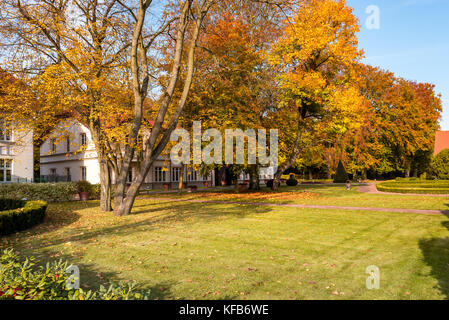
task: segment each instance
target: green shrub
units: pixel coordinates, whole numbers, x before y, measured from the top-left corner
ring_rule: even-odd
[[[78,193],[86,192],[91,193],[93,189],[91,183],[87,181],[78,181],[77,184],[77,189]]]
[[[101,196],[101,185],[99,184],[94,184],[96,185],[92,185],[91,192],[91,199],[99,200]]]
[[[137,290],[135,281],[127,283],[121,282],[118,284],[110,283],[108,288],[101,286],[99,290],[95,291],[85,291],[82,289],[71,289],[67,287],[67,282],[70,282],[70,275],[66,273],[68,263],[61,260],[56,262],[48,263],[44,266],[38,266],[34,258],[22,258],[15,254],[13,250],[4,250],[0,255],[0,300],[149,300],[150,291],[145,291]]]
[[[385,182],[377,184],[377,190],[384,192],[401,193],[420,194],[449,194],[449,181],[440,181],[418,180],[403,179],[398,181]]]
[[[11,210],[19,208],[24,206],[25,205],[25,201],[21,200],[9,199],[0,199],[0,211]]]
[[[445,149],[436,156],[432,161],[430,167],[432,172],[438,179],[449,180],[449,149]]]
[[[334,180],[334,183],[346,183],[349,179],[348,175],[341,161],[339,161],[339,162]]]
[[[298,180],[296,179],[294,174],[291,174],[289,178],[286,183],[288,187],[289,186],[297,186],[298,184]]]
[[[43,222],[45,217],[45,213],[47,208],[47,203],[43,201],[31,201],[27,202],[23,201],[21,206],[18,200],[16,209],[10,209],[6,211],[0,211],[0,236],[8,235],[17,232],[25,230],[37,225]],[[6,203],[6,200],[2,200],[0,203],[2,202]]]
[[[64,183],[20,184],[0,184],[0,198],[14,199],[19,200],[23,199],[30,200],[40,200],[48,202],[55,202],[72,201],[78,192],[76,183],[72,182]]]

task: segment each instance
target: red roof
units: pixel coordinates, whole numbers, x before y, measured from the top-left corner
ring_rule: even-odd
[[[436,155],[440,153],[442,151],[446,149],[449,149],[449,131],[437,131],[436,134],[435,142],[435,146],[434,155]]]

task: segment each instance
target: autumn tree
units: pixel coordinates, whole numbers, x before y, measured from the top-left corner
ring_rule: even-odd
[[[104,85],[121,73],[128,60],[126,54],[130,44],[130,24],[123,23],[131,18],[120,1],[70,1],[66,0],[48,1],[6,0],[0,4],[2,17],[0,27],[2,38],[2,52],[5,57],[5,66],[21,78],[34,92],[39,105],[39,126],[46,127],[61,115],[74,116],[90,129],[96,146],[101,174],[101,209],[105,211],[111,210],[110,190],[110,179],[106,149],[106,140],[100,119],[104,107],[101,103]],[[23,103],[20,110],[15,110],[16,114],[29,109],[29,105]]]
[[[438,128],[438,121],[441,115],[442,108],[440,98],[434,93],[434,85],[422,83],[418,83],[399,78],[389,92],[389,103],[383,105],[383,113],[385,117],[380,125],[384,134],[384,142],[392,151],[396,157],[396,163],[401,165],[406,177],[410,177],[413,163],[420,152],[432,152],[435,141],[435,135]]]
[[[9,63],[13,69],[18,66],[15,52],[23,52],[21,70],[39,74],[32,79],[37,82],[45,99],[61,108],[68,105],[78,119],[89,127],[97,149],[102,181],[102,210],[110,210],[111,205],[109,198],[112,172],[115,180],[114,209],[117,215],[129,214],[138,191],[155,159],[163,150],[182,110],[190,88],[197,40],[201,30],[203,20],[212,4],[213,0],[170,2],[162,14],[158,14],[152,1],[69,1],[65,0],[36,2],[7,0],[1,3],[3,16],[1,28],[6,40],[4,46],[9,54]],[[172,68],[166,73],[158,67],[161,48],[173,48],[171,55],[164,57],[171,61]],[[151,123],[145,119],[145,107],[149,105],[149,91],[161,93],[158,98],[152,99],[156,116]],[[139,171],[131,186],[127,189],[127,177],[135,160],[139,160]],[[184,85],[179,100],[172,97],[180,77],[184,77]],[[119,111],[120,118],[106,116]],[[172,106],[174,111],[168,118],[167,113]],[[184,53],[188,58],[182,60]],[[144,142],[142,135],[147,135]]]
[[[143,145],[142,159],[139,164],[139,169],[131,184],[127,189],[127,178],[138,147],[140,143],[139,137],[141,132],[144,115],[144,104],[150,88],[151,70],[152,39],[147,40],[144,28],[150,5],[152,1],[140,1],[139,7],[135,15],[135,20],[132,38],[131,51],[132,90],[134,98],[132,117],[124,146],[120,148],[119,156],[112,160],[117,179],[114,197],[114,210],[116,215],[126,215],[130,213],[137,195],[154,162],[166,147],[170,139],[171,134],[176,127],[190,92],[194,71],[196,46],[203,26],[203,22],[214,1],[210,0],[197,1],[189,0],[175,5],[177,18],[176,39],[173,46],[172,67],[161,95],[157,102],[157,114],[150,132],[142,141]],[[175,90],[180,79],[181,72],[184,72],[183,86],[179,98],[174,100]],[[167,113],[171,105],[175,106],[173,112],[168,118]],[[186,50],[187,58],[183,61],[184,50]]]
[[[280,30],[278,22],[282,21],[281,16],[285,17],[277,5],[287,10],[285,2],[277,1],[266,3],[255,1],[223,1],[212,9],[209,17],[211,21],[200,39],[197,62],[197,70],[191,96],[181,117],[184,128],[188,128],[194,120],[201,121],[205,128],[218,128],[224,133],[226,129],[256,129],[268,128],[266,112],[275,104],[276,90],[273,72],[268,63],[264,53],[279,34]],[[244,165],[233,165],[227,167],[237,176],[243,171],[250,174],[250,189],[259,190],[259,164],[248,164],[246,161]],[[222,167],[218,163],[216,167]]]
[[[365,179],[369,170],[379,175],[402,171],[409,177],[413,168],[415,177],[420,172],[424,172],[430,161],[430,156],[433,149],[435,132],[436,132],[441,111],[441,104],[440,97],[434,92],[434,85],[410,81],[396,77],[393,73],[367,65],[359,64],[353,69],[357,76],[357,85],[364,100],[361,125],[348,133],[346,137],[341,143],[342,149],[347,160],[349,170],[354,173],[360,172]]]
[[[302,134],[306,128],[316,125],[327,114],[337,113],[341,115],[351,112],[353,108],[357,108],[359,103],[349,100],[354,97],[359,99],[346,80],[345,71],[359,58],[361,53],[357,48],[357,39],[356,34],[359,29],[357,20],[345,1],[320,0],[302,1],[294,18],[285,22],[284,36],[272,47],[271,60],[281,74],[278,79],[279,85],[284,92],[281,106],[292,110],[297,116],[295,131],[296,137],[285,160],[280,165],[275,175],[274,189],[279,187],[280,178],[284,171],[293,166],[301,151]]]

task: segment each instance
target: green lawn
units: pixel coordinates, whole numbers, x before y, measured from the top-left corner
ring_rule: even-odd
[[[0,248],[12,247],[23,254],[37,256],[43,260],[64,258],[81,267],[81,284],[92,288],[107,280],[136,280],[147,288],[151,288],[154,299],[449,299],[449,221],[447,216],[372,212],[263,207],[226,204],[214,205],[179,202],[158,202],[148,199],[139,199],[132,216],[121,218],[98,212],[98,202],[50,204],[45,224],[28,231],[0,239]],[[335,201],[354,205],[433,209],[446,208],[447,198],[420,199],[406,196],[391,197],[360,194],[329,187],[322,187],[314,191],[320,195],[298,201],[336,205]],[[365,269],[371,265],[379,266],[381,273],[381,290],[367,290]],[[298,194],[296,189],[284,189]]]
[[[400,194],[395,195],[373,194],[357,192],[358,186],[354,184],[351,191],[346,191],[345,186],[341,185],[301,185],[296,187],[282,187],[281,192],[273,192],[267,188],[263,188],[260,193],[243,193],[237,194],[231,190],[224,192],[200,192],[192,194],[185,193],[181,196],[174,194],[153,194],[148,197],[152,198],[157,197],[166,198],[167,196],[179,199],[228,200],[246,202],[264,202],[294,204],[319,205],[364,207],[387,208],[398,208],[438,210],[449,210],[449,198],[434,196],[408,196]]]

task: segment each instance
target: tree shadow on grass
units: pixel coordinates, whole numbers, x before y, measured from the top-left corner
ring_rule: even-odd
[[[431,272],[432,276],[438,280],[438,284],[437,288],[444,294],[446,299],[449,299],[449,237],[444,238],[440,238],[422,239],[418,242],[424,258],[425,262],[432,268]],[[445,221],[441,224],[449,230],[449,221]]]
[[[59,233],[54,235],[47,241],[35,241],[32,248],[29,241],[25,241],[20,247],[21,254],[34,256],[42,263],[61,259],[78,266],[81,273],[81,284],[89,284],[88,290],[97,290],[100,285],[107,285],[109,281],[130,280],[121,278],[120,272],[107,272],[100,270],[98,265],[93,262],[85,263],[85,253],[81,250],[70,252],[55,248],[59,245],[70,242],[79,244],[94,239],[105,236],[125,236],[135,232],[147,232],[168,227],[175,223],[185,223],[191,225],[194,229],[194,224],[206,221],[215,221],[222,218],[243,218],[250,214],[263,214],[271,212],[274,208],[234,205],[209,205],[197,204],[175,202],[171,203],[150,203],[146,205],[146,210],[142,209],[134,212],[132,217],[123,217],[123,222],[119,219],[119,224],[94,227],[91,231],[84,228],[73,228],[74,234]],[[176,280],[172,282],[151,283],[139,282],[143,289],[151,289],[151,299],[174,299],[170,288],[176,285]],[[59,212],[56,208],[54,213],[64,215],[55,227],[59,228],[82,217],[73,211],[83,210],[86,206],[95,206],[91,204],[69,205],[70,210]],[[44,233],[51,230],[32,230],[32,235]],[[23,233],[16,235],[15,241],[19,244]],[[124,268],[133,267],[131,262],[129,265],[119,266]],[[48,228],[53,225],[50,221],[54,221],[50,216]],[[139,221],[131,221],[136,217]],[[85,244],[88,246],[93,244]]]
[[[110,235],[119,236],[125,236],[133,232],[149,231],[156,230],[170,226],[176,223],[186,223],[193,225],[198,222],[210,221],[213,222],[220,218],[228,217],[239,218],[243,218],[250,214],[264,214],[275,211],[277,208],[239,205],[220,205],[178,202],[169,203],[165,202],[145,205],[149,209],[134,211],[130,217],[137,216],[142,217],[149,216],[142,220],[134,222],[125,221],[126,217],[123,217],[124,223],[107,227],[95,228],[88,230],[84,228],[78,228],[72,230],[75,235],[55,235],[48,244],[44,242],[39,243],[35,249],[45,249],[50,246],[55,246],[70,242],[87,242],[100,236]],[[69,216],[73,213],[68,213]]]
[[[45,219],[43,223],[27,230],[13,234],[4,238],[12,240],[25,236],[39,236],[47,233],[52,232],[70,225],[76,222],[80,219],[80,214],[75,211],[91,208],[95,208],[99,206],[99,202],[93,201],[89,201],[87,202],[71,202],[51,203],[47,209]]]
[[[45,263],[49,262],[62,260],[63,261],[67,261],[68,265],[75,265],[79,268],[80,274],[80,287],[84,290],[98,291],[101,285],[108,288],[111,282],[117,284],[121,281],[130,281],[133,279],[126,279],[120,276],[121,273],[101,270],[93,263],[80,263],[83,259],[83,254],[78,254],[76,255],[67,253],[63,254],[59,252],[50,250],[45,252],[36,252],[32,255],[20,253],[21,255],[28,256],[32,256],[37,259],[38,264],[45,267]],[[169,299],[172,296],[170,288],[174,285],[174,282],[165,281],[155,284],[151,284],[140,281],[137,284],[136,290],[150,290],[150,299],[157,300]]]

